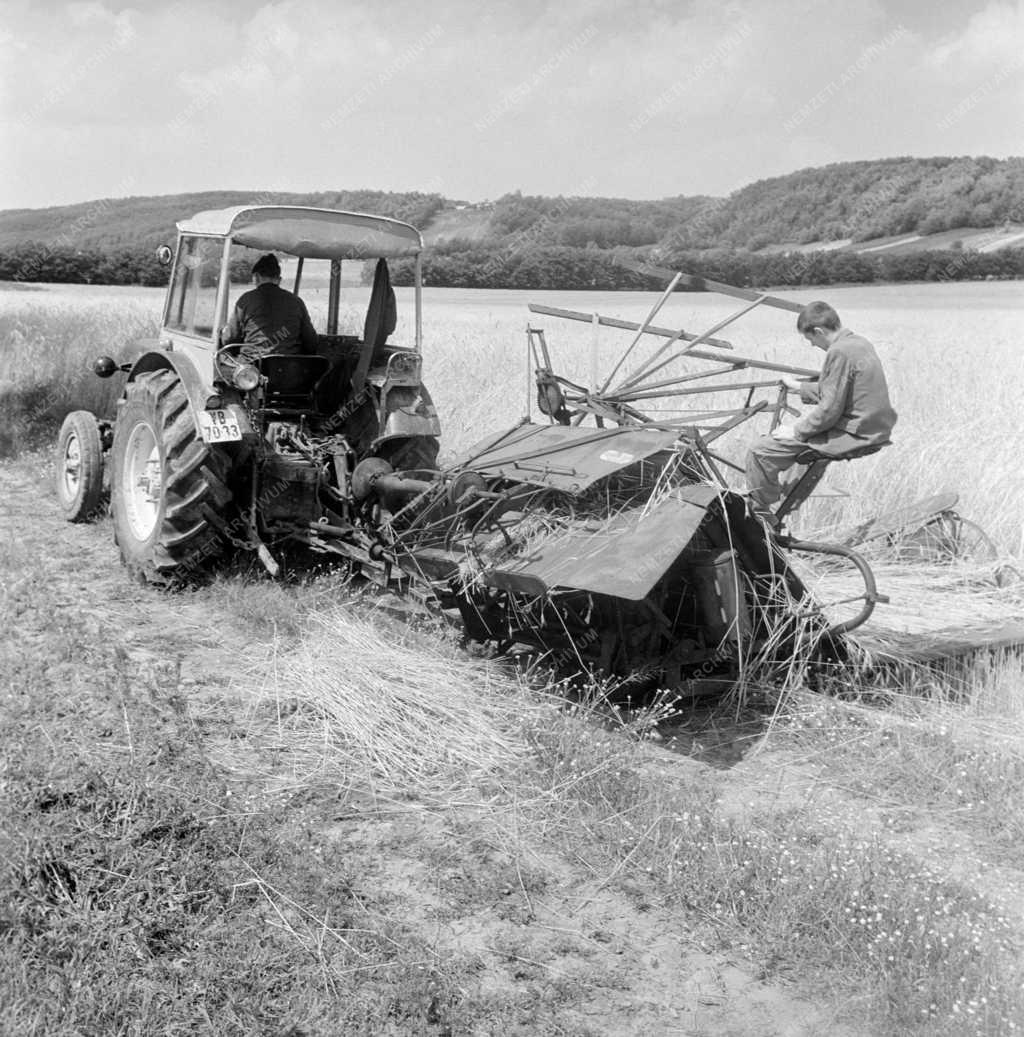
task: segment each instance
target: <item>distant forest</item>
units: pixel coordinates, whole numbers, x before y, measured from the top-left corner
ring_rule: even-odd
[[[1024,248],[1008,248],[986,253],[957,250],[925,250],[902,254],[860,254],[837,251],[762,254],[738,250],[678,251],[656,257],[660,265],[741,286],[761,287],[916,281],[949,281],[1024,278]],[[648,290],[665,285],[618,264],[622,258],[634,263],[646,257],[631,250],[582,249],[563,246],[534,246],[508,255],[483,248],[427,251],[424,261],[424,283],[439,287],[592,290]],[[113,253],[49,250],[36,244],[0,251],[0,280],[159,286],[167,283],[168,272],[149,251],[119,250]],[[393,282],[400,286],[413,284],[413,262],[402,259],[391,264]],[[232,269],[232,280],[247,282],[247,267]],[[372,277],[372,265],[366,264],[364,281]]]
[[[1024,159],[958,158],[899,158],[834,164],[751,183],[726,198],[681,196],[653,201],[608,198],[532,196],[514,192],[491,202],[473,204],[448,200],[439,194],[361,190],[295,194],[222,191],[151,198],[108,200],[50,209],[0,211],[0,280],[162,284],[168,273],[152,257],[156,245],[174,242],[174,223],[197,212],[237,204],[296,204],[378,213],[419,226],[426,238],[425,275],[427,284],[495,288],[646,288],[652,285],[619,265],[616,259],[648,260],[740,284],[762,286],[856,282],[1024,277],[1024,251],[1013,247],[978,254],[954,240],[956,229],[999,228],[1024,224]],[[900,235],[929,235],[947,231],[939,252],[925,240],[913,245],[919,251],[858,252],[855,243]],[[397,263],[393,272],[397,283],[411,280],[410,264]],[[784,248],[815,243],[833,247],[797,253]]]
[[[740,286],[763,288],[854,283],[1012,279],[1024,277],[1024,248],[984,253],[956,250],[925,250],[904,254],[865,255],[835,251],[761,254],[738,250],[678,251],[656,257],[659,265]],[[623,257],[634,263],[645,257],[619,251],[546,246],[528,249],[506,257],[483,249],[427,253],[424,262],[424,282],[429,285],[450,287],[589,290],[648,290],[665,285],[665,281],[644,276],[616,262]],[[412,284],[412,261],[391,264],[394,284]]]
[[[756,250],[770,243],[804,243],[850,239],[855,242],[908,233],[929,234],[965,227],[984,228],[1024,222],[1024,159],[960,158],[904,158],[840,163],[755,182],[732,194],[725,206],[710,215],[695,235],[679,244],[700,248],[728,246]]]
[[[401,193],[365,190],[299,193],[241,191],[219,191],[160,196],[102,200],[45,209],[0,210],[0,249],[29,242],[112,252],[120,249],[152,251],[162,244],[174,244],[176,235],[175,224],[200,212],[244,204],[302,205],[373,213],[403,220],[419,227],[425,226],[447,203],[441,195],[415,192]]]

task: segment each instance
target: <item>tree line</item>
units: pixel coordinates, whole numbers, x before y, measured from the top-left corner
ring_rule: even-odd
[[[161,286],[168,282],[169,268],[160,264],[153,249],[135,248],[120,248],[108,252],[100,249],[78,249],[70,247],[58,247],[36,242],[28,242],[0,249],[0,280],[22,282],[41,282],[87,284]]]
[[[767,245],[844,241],[861,242],[877,238],[910,234],[925,235],[962,228],[985,228],[1024,223],[1024,158],[957,157],[912,158],[908,157],[840,163],[807,169],[749,184],[725,198],[698,196],[646,201],[610,198],[525,196],[516,191],[493,202],[486,240],[477,242],[499,248],[519,244],[613,247],[656,245],[665,248],[760,250]]]
[[[986,253],[958,249],[907,252],[902,254],[831,251],[756,253],[734,249],[693,250],[605,249],[550,245],[533,245],[510,249],[441,247],[424,253],[424,283],[439,287],[552,290],[649,290],[664,286],[660,280],[638,273],[621,263],[648,262],[740,286],[767,288],[786,286],[1024,278],[1024,248],[1008,248]],[[0,250],[0,281],[163,286],[170,273],[148,249],[123,249],[108,253],[97,250],[60,249],[33,243]],[[413,284],[413,260],[396,260],[390,264],[393,284]],[[251,257],[240,257],[231,263],[231,279],[242,284],[249,280]],[[368,263],[363,277],[371,278],[373,263]]]
[[[676,240],[686,248],[739,247],[755,251],[767,244],[826,242],[848,239],[855,242],[913,233],[925,235],[963,228],[985,228],[1024,222],[1024,158],[956,157],[912,158],[907,157],[840,163],[797,171],[783,176],[758,181],[740,189],[705,213],[705,218],[682,226]]]
[[[57,246],[111,253],[118,250],[148,249],[152,251],[161,244],[173,245],[176,239],[176,223],[203,211],[239,205],[295,205],[373,213],[399,219],[422,228],[447,204],[440,194],[417,192],[392,192],[356,189],[298,193],[290,192],[223,191],[196,192],[173,195],[111,199],[40,209],[0,211],[0,248],[8,248],[28,242],[47,242]]]
[[[679,196],[655,200],[527,195],[515,190],[493,201],[469,204],[448,199],[438,193],[338,190],[307,193],[217,191],[164,196],[111,199],[47,209],[0,211],[0,248],[14,248],[33,241],[111,255],[119,251],[152,248],[175,240],[175,222],[200,211],[240,204],[287,204],[376,213],[409,222],[431,239],[431,225],[442,216],[447,245],[523,253],[541,247],[589,248],[730,249],[756,252],[768,245],[799,245],[850,240],[856,243],[882,237],[1024,224],[1024,158],[961,157],[901,158],[836,163],[757,181],[725,197]],[[455,241],[461,226],[474,240]]]
[[[932,282],[1024,278],[1024,249],[1004,249],[989,253],[950,249],[894,254],[861,254],[837,251],[770,254],[721,249],[702,251],[677,250],[652,256],[639,250],[629,252],[556,246],[541,246],[510,253],[481,248],[427,253],[423,260],[426,285],[465,288],[557,290],[649,290],[664,286],[664,281],[641,274],[620,264],[620,256],[635,264],[651,258],[655,264],[739,286],[764,288],[849,283]],[[397,285],[410,285],[414,281],[412,260],[392,262],[392,281]]]

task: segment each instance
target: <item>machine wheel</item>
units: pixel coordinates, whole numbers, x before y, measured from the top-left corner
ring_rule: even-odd
[[[983,528],[973,521],[958,516],[957,543],[957,557],[970,561],[987,562],[995,560],[999,556],[999,551],[996,545]]]
[[[65,418],[58,436],[56,464],[56,489],[59,503],[65,518],[71,522],[83,522],[92,517],[99,508],[103,490],[103,452],[100,429],[95,417],[90,411],[73,411]]]
[[[233,498],[227,482],[230,459],[224,452],[205,443],[197,433],[189,399],[176,373],[167,369],[141,374],[129,385],[116,422],[111,457],[112,507],[116,540],[125,564],[149,582],[165,584],[200,572],[224,547],[217,527],[210,519],[222,515]]]
[[[437,471],[437,459],[440,447],[438,438],[433,436],[411,436],[405,438],[388,441],[379,448],[378,454],[392,465],[395,471],[424,470]]]

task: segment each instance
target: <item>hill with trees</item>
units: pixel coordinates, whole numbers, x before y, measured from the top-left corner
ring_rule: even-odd
[[[758,181],[738,190],[690,232],[685,227],[678,244],[695,248],[734,247],[755,251],[771,243],[829,242],[848,239],[855,243],[909,232],[925,235],[962,227],[981,228],[1024,222],[1024,159],[960,158],[902,158],[840,163]]]
[[[302,205],[373,213],[403,220],[419,227],[427,224],[448,203],[441,195],[416,192],[399,193],[370,190],[340,190],[308,193],[241,191],[220,191],[101,200],[43,209],[0,210],[0,250],[29,243],[69,245],[85,250],[152,249],[175,240],[175,223],[202,211],[244,204]]]
[[[886,159],[839,163],[757,181],[724,198],[680,196],[657,200],[523,195],[519,190],[492,201],[473,203],[451,200],[435,193],[344,190],[303,193],[224,191],[104,200],[46,209],[0,211],[0,279],[160,283],[167,273],[151,261],[155,246],[175,240],[174,222],[200,211],[240,204],[296,204],[376,213],[404,220],[422,229],[428,248],[425,270],[428,283],[486,287],[611,288],[649,287],[649,281],[622,270],[617,254],[700,270],[738,283],[764,286],[848,281],[953,279],[1024,276],[1024,251],[1004,246],[1024,243],[1024,158],[939,157]],[[394,271],[399,282],[412,276],[402,263]]]

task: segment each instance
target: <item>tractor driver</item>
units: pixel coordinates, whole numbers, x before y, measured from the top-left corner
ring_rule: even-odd
[[[304,302],[293,293],[280,287],[281,271],[279,262],[274,254],[268,253],[258,259],[252,269],[252,277],[256,287],[239,298],[232,314],[221,335],[221,344],[243,343],[239,353],[240,359],[250,362],[269,354],[312,354],[317,352],[318,339]]]
[[[854,450],[887,444],[897,416],[890,402],[886,380],[879,357],[869,341],[842,326],[837,312],[825,302],[812,302],[798,314],[797,331],[812,345],[827,353],[817,382],[782,378],[787,388],[800,394],[802,402],[816,406],[793,423],[778,425],[770,435],[763,436],[754,442],[746,458],[747,493],[754,511],[773,526],[777,525],[769,507],[781,498],[780,475],[795,465],[798,455],[809,449],[829,457],[840,458]]]

